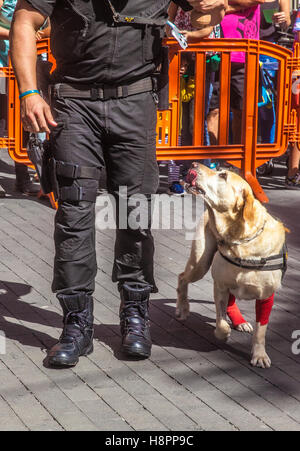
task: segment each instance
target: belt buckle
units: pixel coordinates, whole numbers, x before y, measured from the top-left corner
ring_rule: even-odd
[[[118,93],[118,88],[113,86],[105,85],[103,85],[103,100],[106,100],[115,99],[119,98]]]
[[[93,86],[90,90],[91,96],[91,100],[94,101],[98,100],[99,98],[99,90],[97,86]]]

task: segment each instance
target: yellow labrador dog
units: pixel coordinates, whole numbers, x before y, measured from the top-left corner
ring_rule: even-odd
[[[250,323],[245,321],[236,304],[234,299],[256,300],[256,328],[254,333],[251,364],[265,369],[271,367],[271,361],[265,350],[265,336],[274,298],[274,292],[280,287],[282,276],[286,267],[285,228],[281,222],[273,218],[254,196],[252,190],[247,182],[234,172],[226,171],[215,172],[196,162],[188,175],[187,191],[203,197],[207,208],[204,218],[204,224],[200,223],[192,246],[191,253],[184,272],[179,275],[178,296],[176,314],[180,320],[185,320],[189,313],[188,284],[202,279],[211,267],[214,284],[214,296],[216,308],[216,327],[215,334],[218,339],[227,340],[231,333],[231,328],[227,320],[227,315],[237,330],[252,333],[253,329]]]

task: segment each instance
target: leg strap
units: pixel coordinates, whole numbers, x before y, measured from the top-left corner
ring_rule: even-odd
[[[274,305],[274,294],[268,298],[263,300],[257,300],[256,303],[256,322],[261,324],[262,326],[268,324],[273,305]]]
[[[96,167],[81,166],[74,164],[68,163],[61,161],[55,161],[56,173],[59,177],[60,176],[73,179],[90,179],[99,180],[101,173],[101,169]]]
[[[59,200],[62,201],[79,202],[81,201],[96,202],[97,194],[97,190],[93,188],[89,188],[83,187],[76,185],[74,183],[70,186],[65,186],[60,188],[59,191]]]
[[[81,201],[96,202],[97,190],[96,186],[88,186],[94,183],[89,181],[92,180],[99,181],[102,169],[91,166],[92,167],[78,165],[52,159],[53,174],[52,174],[54,189],[57,198],[61,201],[79,202]],[[60,186],[58,177],[61,177],[74,180],[72,185]],[[79,183],[75,181],[80,179],[87,180],[79,184]],[[85,185],[87,186],[80,186]]]
[[[230,294],[228,304],[227,310],[227,314],[230,319],[232,323],[235,329],[238,325],[246,323],[246,321],[243,317],[236,303],[236,299],[234,295]]]

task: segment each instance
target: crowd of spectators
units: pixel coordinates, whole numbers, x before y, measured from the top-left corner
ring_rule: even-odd
[[[201,37],[206,37],[212,39],[223,38],[236,39],[258,39],[278,44],[292,45],[292,39],[286,38],[292,36],[291,31],[295,33],[294,42],[299,41],[300,33],[300,11],[298,21],[293,18],[293,28],[291,27],[290,0],[233,0],[228,7],[224,18],[221,23],[205,34],[201,29]],[[258,129],[259,143],[273,143],[275,138],[276,114],[276,93],[278,61],[264,55],[260,55],[260,89],[261,95],[258,112]],[[218,145],[220,91],[219,80],[220,58],[217,54],[207,55],[206,76],[206,91],[204,131],[204,145]],[[244,99],[245,53],[241,52],[231,52],[230,108],[230,117],[229,142],[236,144],[241,143],[241,136]],[[192,55],[183,53],[181,59],[181,100],[179,145],[191,145],[193,138],[194,116],[193,112],[194,108],[193,100],[196,87]],[[285,187],[291,189],[300,189],[299,157],[300,153],[297,144],[289,146],[288,169],[285,180]],[[191,27],[190,14],[183,11],[173,3],[170,7],[170,19],[185,35],[190,42],[194,41],[194,36],[198,33]],[[170,179],[170,193],[174,184],[175,193],[178,188],[173,176],[175,172],[173,167]],[[216,166],[216,162],[204,159],[203,163],[213,168]],[[184,177],[184,163],[181,176]]]

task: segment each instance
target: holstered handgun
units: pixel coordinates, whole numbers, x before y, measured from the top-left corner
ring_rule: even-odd
[[[40,182],[41,188],[44,194],[48,194],[53,191],[52,170],[52,160],[53,160],[51,152],[50,144],[48,140],[43,141],[35,136],[34,134],[31,134],[27,146],[27,150],[28,156],[35,168]]]

